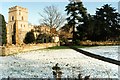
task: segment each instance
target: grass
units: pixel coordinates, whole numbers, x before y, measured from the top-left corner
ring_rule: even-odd
[[[69,46],[56,46],[47,48],[45,49],[70,49]],[[79,48],[92,47],[96,47],[94,46],[75,46],[74,47]]]
[[[48,49],[71,49],[69,47],[65,46],[56,46],[47,48]]]

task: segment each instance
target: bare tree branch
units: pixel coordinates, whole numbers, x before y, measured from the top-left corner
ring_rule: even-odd
[[[50,27],[51,28],[57,28],[61,27],[61,24],[62,26],[65,21],[65,19],[61,13],[59,12],[57,7],[53,5],[52,6],[48,6],[43,9],[44,14],[39,13],[39,14],[42,18],[42,19],[41,23],[45,25]]]

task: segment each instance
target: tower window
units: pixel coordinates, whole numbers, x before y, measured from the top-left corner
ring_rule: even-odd
[[[23,21],[23,17],[22,15],[22,19]]]
[[[24,26],[25,28],[25,25]]]
[[[19,15],[21,15],[21,12],[19,12]]]
[[[14,20],[14,16],[12,16],[12,22]]]
[[[22,28],[22,23],[21,26]]]

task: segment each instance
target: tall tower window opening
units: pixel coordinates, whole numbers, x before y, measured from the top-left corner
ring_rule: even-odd
[[[14,16],[12,16],[12,21],[14,21]]]
[[[21,12],[19,12],[19,15],[21,15]]]
[[[23,17],[22,15],[22,19],[23,21]]]

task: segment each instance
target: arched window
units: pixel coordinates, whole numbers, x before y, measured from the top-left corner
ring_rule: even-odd
[[[22,20],[24,20],[23,16],[22,15]]]
[[[19,15],[21,15],[21,12],[19,12]]]
[[[12,22],[14,20],[14,16],[12,16]]]

